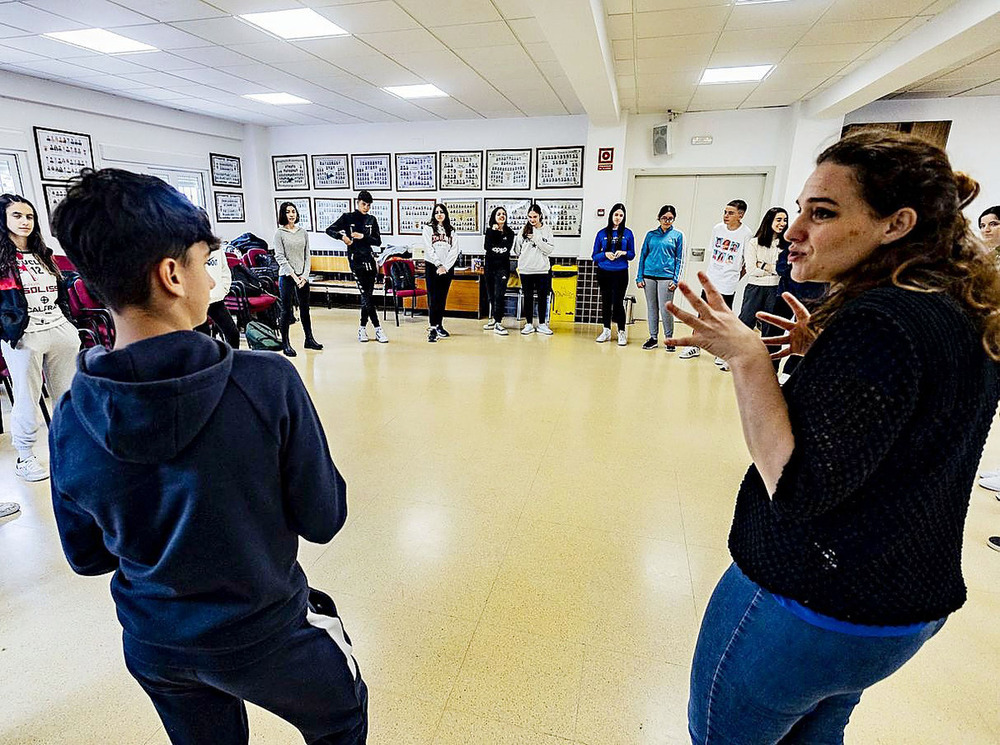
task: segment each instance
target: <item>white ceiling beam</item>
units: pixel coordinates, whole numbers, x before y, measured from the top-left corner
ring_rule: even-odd
[[[602,0],[547,0],[533,4],[537,24],[551,47],[569,82],[592,122],[600,126],[616,125],[620,119],[619,101],[610,41],[607,34],[605,9]]]
[[[826,90],[807,104],[806,113],[810,118],[827,118],[844,115],[882,97],[981,53],[985,54],[994,49],[1000,36],[1000,4],[995,0],[962,0]]]

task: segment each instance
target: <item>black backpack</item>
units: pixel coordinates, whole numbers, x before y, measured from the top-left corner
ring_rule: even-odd
[[[403,261],[395,261],[390,264],[390,276],[394,291],[411,291],[416,289],[415,278],[409,264]]]

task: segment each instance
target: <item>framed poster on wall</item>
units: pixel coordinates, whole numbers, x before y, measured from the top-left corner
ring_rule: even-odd
[[[426,152],[422,153],[396,153],[396,191],[435,191],[437,187],[436,165],[437,157],[435,152]]]
[[[383,191],[391,189],[391,171],[390,154],[359,154],[351,155],[352,173],[352,190],[357,191],[364,189],[372,191]]]
[[[507,224],[516,232],[522,229],[527,221],[527,214],[532,201],[529,196],[518,196],[514,197],[493,197],[485,199],[483,230],[488,229],[490,216],[495,208],[502,207],[507,211]]]
[[[445,199],[441,201],[448,211],[450,221],[454,229],[460,233],[480,233],[480,213],[481,199]]]
[[[245,222],[245,212],[244,197],[242,193],[214,192],[215,210],[217,222]]]
[[[402,235],[421,235],[423,227],[430,219],[436,201],[432,199],[405,199],[399,198],[397,202],[397,234]]]
[[[393,210],[392,199],[374,199],[369,214],[373,215],[378,221],[380,234],[384,236],[393,234]],[[355,209],[357,206],[357,200],[355,200]]]
[[[56,207],[66,196],[68,188],[65,184],[44,184],[43,188],[46,206],[50,222],[54,211]]]
[[[323,154],[311,156],[312,160],[313,184],[315,189],[350,189],[348,159],[347,154]]]
[[[306,154],[300,155],[284,155],[272,156],[273,177],[276,191],[299,190],[309,190],[308,168]]]
[[[582,228],[583,199],[538,199],[538,205],[548,212],[548,221],[552,229],[554,237],[580,237]]]
[[[242,181],[241,162],[239,157],[214,153],[210,153],[210,168],[212,185],[233,188],[242,188]]]
[[[78,175],[83,168],[94,168],[93,150],[90,135],[45,128],[33,127],[42,181],[67,181]]]
[[[574,188],[582,188],[583,184],[584,152],[584,146],[558,148],[538,148],[537,152],[535,184],[537,189]]]
[[[531,149],[486,150],[486,190],[530,190],[530,184],[532,153]]]
[[[483,151],[441,151],[440,156],[440,177],[442,190],[455,190],[478,191],[482,190]]]
[[[302,228],[308,231],[314,231],[314,226],[311,199],[308,197],[277,197],[274,199],[275,207],[275,216],[277,217],[280,205],[285,202],[289,202],[294,205],[299,215],[298,221],[298,225]]]
[[[351,211],[351,200],[348,198],[322,198],[318,197],[313,199],[316,216],[316,232],[323,232],[332,224],[344,214]]]

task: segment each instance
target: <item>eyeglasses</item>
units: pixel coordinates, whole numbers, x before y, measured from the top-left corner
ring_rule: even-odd
[[[659,218],[658,217],[659,221],[664,222],[673,222],[675,219],[675,217],[667,216],[666,215]]]

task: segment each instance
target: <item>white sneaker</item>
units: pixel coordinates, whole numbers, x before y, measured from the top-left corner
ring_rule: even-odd
[[[537,328],[537,332],[542,334],[549,335],[553,335],[553,331],[550,328],[547,323],[540,323]]]
[[[696,357],[700,355],[700,348],[696,347],[687,347],[679,356],[680,359],[687,359]]]
[[[502,336],[508,336],[508,330],[501,324],[496,324],[493,329],[495,334]]]
[[[601,333],[596,339],[596,343],[603,343],[608,341],[611,337],[611,330],[608,328],[604,328]]]
[[[382,343],[388,343],[389,341],[388,337],[381,326],[376,328],[375,333],[375,337],[377,342]]]
[[[978,483],[980,487],[996,492],[1000,492],[1000,477],[995,477],[991,478],[981,478]],[[997,499],[1000,499],[999,495]]]
[[[722,363],[719,367],[720,371],[726,372],[730,372],[730,367],[728,363],[724,359]]]
[[[1000,478],[1000,469],[996,469],[994,470],[983,471],[978,475],[983,479],[987,479]]]
[[[617,342],[618,346],[627,346],[627,336],[626,331],[622,330],[617,332]]]
[[[520,333],[523,335],[529,335],[535,332],[535,327],[531,324],[527,324],[521,329]]]
[[[496,322],[492,319],[490,319],[483,327],[484,330],[491,330],[495,328],[496,324]]]
[[[25,460],[18,459],[14,468],[15,474],[25,480],[31,482],[41,481],[49,478],[49,472],[41,463],[36,456],[33,455]]]
[[[725,365],[725,360],[724,360],[720,357],[716,356],[714,360],[714,364],[719,367],[721,367]]]
[[[369,341],[369,338],[367,334],[366,328],[360,327],[358,333],[358,341],[363,343]]]
[[[779,386],[783,386],[788,380],[790,378],[790,374],[782,372],[777,375]],[[998,472],[998,476],[1000,476],[1000,472]]]

